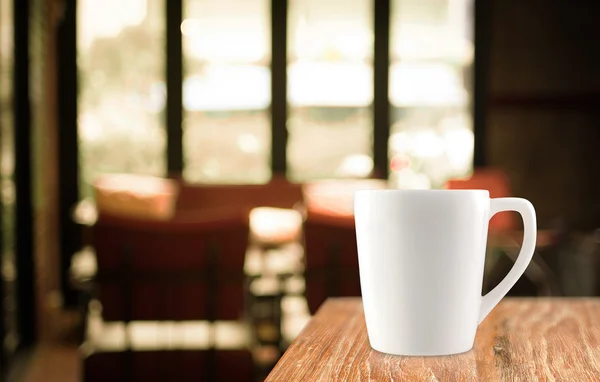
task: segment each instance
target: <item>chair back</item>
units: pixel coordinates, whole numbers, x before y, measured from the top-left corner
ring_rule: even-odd
[[[168,221],[135,219],[105,215],[100,216],[93,230],[93,238],[98,264],[97,278],[99,299],[103,307],[103,318],[107,321],[157,320],[236,320],[243,313],[245,289],[244,262],[248,238],[248,213],[230,213],[191,219],[175,218]]]
[[[180,191],[176,207],[177,212],[231,209],[235,208],[249,210],[255,207],[270,207],[291,209],[302,200],[302,189],[300,184],[291,183],[284,179],[274,177],[269,183],[257,185],[197,185],[184,183],[180,183]]]
[[[346,296],[360,296],[360,286],[358,266],[358,258],[354,220],[353,215],[338,216],[325,213],[318,210],[308,210],[304,225],[306,297],[311,314],[315,313],[320,305],[329,297]]]

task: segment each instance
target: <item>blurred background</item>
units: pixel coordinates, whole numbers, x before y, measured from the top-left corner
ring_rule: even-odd
[[[531,200],[538,213],[538,245],[532,264],[510,294],[514,296],[600,296],[600,57],[598,21],[599,1],[479,0],[0,0],[0,200],[1,231],[0,334],[0,379],[36,381],[262,381],[327,296],[360,296],[352,206],[353,191],[368,188],[425,189],[484,188],[494,197],[517,196]],[[483,293],[495,286],[513,265],[522,237],[519,217],[502,213],[490,222]]]

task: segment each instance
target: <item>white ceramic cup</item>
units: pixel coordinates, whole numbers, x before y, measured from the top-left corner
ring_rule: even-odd
[[[506,294],[525,271],[534,253],[536,238],[536,214],[531,202],[520,198],[504,198],[490,199],[488,190],[364,190],[355,193],[355,216],[362,297],[369,340],[373,349],[385,353],[400,355],[445,355],[466,352],[473,347],[477,326]],[[489,218],[501,211],[516,211],[521,214],[524,224],[524,239],[518,258],[505,279],[485,296],[481,295]]]

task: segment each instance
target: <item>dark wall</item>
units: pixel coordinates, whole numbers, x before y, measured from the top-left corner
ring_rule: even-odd
[[[509,172],[515,194],[530,199],[537,208],[540,227],[548,226],[556,219],[562,219],[574,229],[600,228],[600,2],[590,1],[494,0],[492,4],[491,14],[490,91],[486,140],[486,159],[488,164],[503,167]]]

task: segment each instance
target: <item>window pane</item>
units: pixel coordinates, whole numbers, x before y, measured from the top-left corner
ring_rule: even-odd
[[[391,34],[390,101],[392,105],[392,123],[389,145],[391,164],[391,182],[399,188],[420,188],[441,187],[447,179],[467,175],[472,169],[473,147],[472,118],[470,111],[471,74],[473,53],[472,24],[472,0],[392,0]]]
[[[370,107],[373,99],[373,81],[372,58],[373,50],[372,1],[356,0],[290,0],[289,6],[288,97],[290,105],[290,113],[287,127],[289,132],[288,151],[289,177],[295,180],[303,180],[319,178],[355,177],[367,177],[373,168],[372,155],[372,115]]]
[[[183,42],[185,76],[183,87],[183,98],[185,113],[183,124],[184,131],[183,140],[185,164],[184,176],[187,181],[209,183],[264,183],[270,179],[271,141],[270,118],[270,43],[269,0],[186,0],[185,5],[185,19],[181,26]]]
[[[166,174],[166,141],[164,124],[165,102],[165,0],[108,0],[104,1],[90,0],[78,0],[78,24],[79,109],[80,165],[84,185],[82,194],[90,194],[89,185],[98,174],[108,172],[162,175]]]

